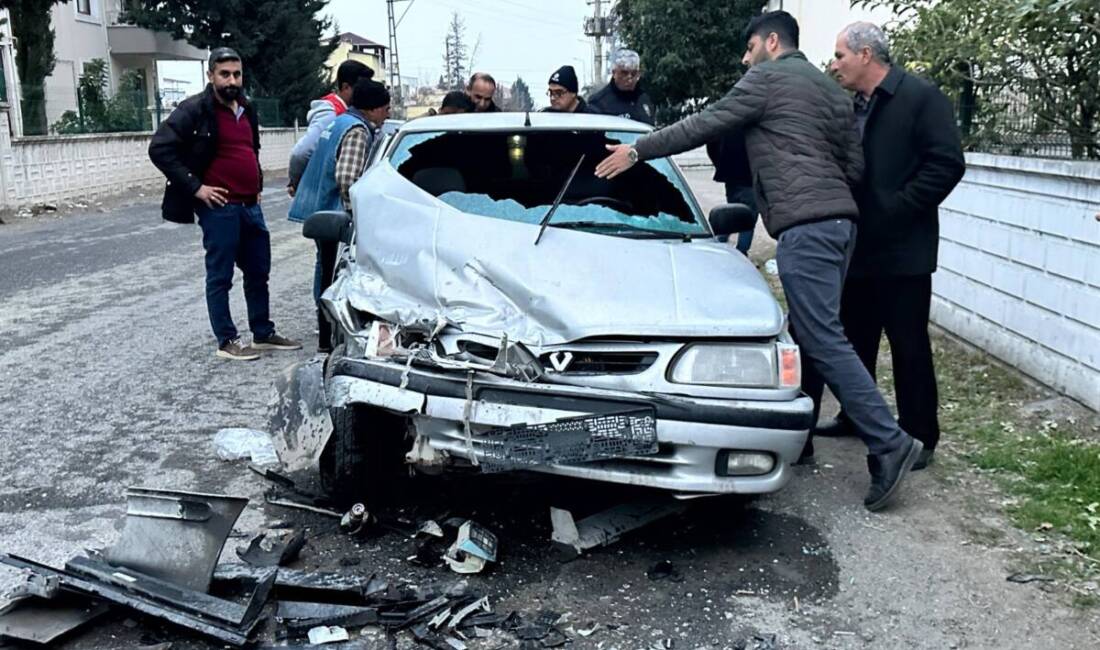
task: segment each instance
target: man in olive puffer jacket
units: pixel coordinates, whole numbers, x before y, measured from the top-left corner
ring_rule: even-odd
[[[798,52],[798,24],[790,14],[778,10],[755,17],[746,30],[747,49],[743,62],[751,67],[730,93],[702,112],[638,139],[635,145],[607,146],[612,153],[596,167],[596,175],[609,179],[629,169],[636,161],[658,158],[693,149],[737,129],[744,130],[758,206],[767,232],[777,239],[778,270],[788,303],[791,329],[804,355],[804,390],[819,403],[822,379],[836,396],[866,444],[871,483],[863,504],[872,511],[890,504],[921,450],[921,443],[900,429],[872,378],[846,338],[838,314],[844,277],[854,248],[858,209],[852,193],[863,171],[862,149],[849,95]]]

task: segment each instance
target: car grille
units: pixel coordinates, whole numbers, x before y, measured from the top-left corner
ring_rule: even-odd
[[[635,374],[643,372],[654,364],[659,356],[654,352],[572,352],[573,356],[567,367],[557,374],[572,375],[587,374],[616,375]],[[539,359],[543,366],[549,370],[555,367],[552,360],[555,353],[548,353],[542,355]]]

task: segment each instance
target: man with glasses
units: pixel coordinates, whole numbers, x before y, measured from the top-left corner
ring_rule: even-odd
[[[589,97],[588,105],[592,112],[624,117],[652,125],[654,121],[654,109],[652,100],[640,84],[640,57],[635,51],[621,48],[616,54],[613,60],[612,79],[606,86]]]
[[[194,223],[197,212],[205,252],[206,298],[210,323],[218,342],[217,357],[234,360],[256,360],[260,350],[300,350],[301,344],[277,334],[269,315],[268,281],[271,263],[270,237],[260,205],[262,177],[258,156],[260,146],[258,113],[242,92],[242,65],[240,56],[231,48],[219,47],[210,54],[208,70],[208,84],[203,92],[183,100],[158,128],[149,147],[150,160],[168,178],[161,210],[164,220],[180,223]],[[230,312],[229,297],[235,266],[241,268],[249,323],[253,338],[252,346],[243,346]]]
[[[550,100],[550,106],[544,111],[551,112],[574,113],[593,113],[583,98],[578,95],[578,80],[573,66],[565,65],[554,72],[549,79],[547,95]]]
[[[474,104],[474,112],[501,112],[501,108],[495,104],[494,97],[497,86],[494,78],[487,73],[479,72],[472,75],[467,85],[466,92]]]

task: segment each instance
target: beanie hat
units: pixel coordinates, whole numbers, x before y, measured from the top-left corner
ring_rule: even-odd
[[[361,110],[372,110],[386,105],[390,103],[390,94],[383,84],[368,78],[361,78],[356,83],[354,87],[351,105]]]
[[[560,68],[551,75],[548,83],[562,86],[568,91],[572,93],[577,93],[579,88],[576,73],[573,67],[569,65],[565,65]]]

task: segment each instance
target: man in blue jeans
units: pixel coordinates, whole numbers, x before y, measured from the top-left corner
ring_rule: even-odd
[[[241,92],[242,70],[240,56],[230,48],[216,48],[210,55],[208,70],[209,84],[202,93],[183,100],[156,131],[149,148],[150,159],[168,178],[161,212],[165,220],[180,223],[193,223],[195,213],[202,230],[206,273],[206,297],[210,323],[218,342],[217,357],[235,360],[256,360],[260,350],[297,350],[302,344],[277,334],[269,315],[268,278],[271,264],[270,237],[259,202],[263,176],[258,162],[259,135],[257,113]],[[241,268],[253,345],[243,345],[230,312],[229,295],[235,266]]]

